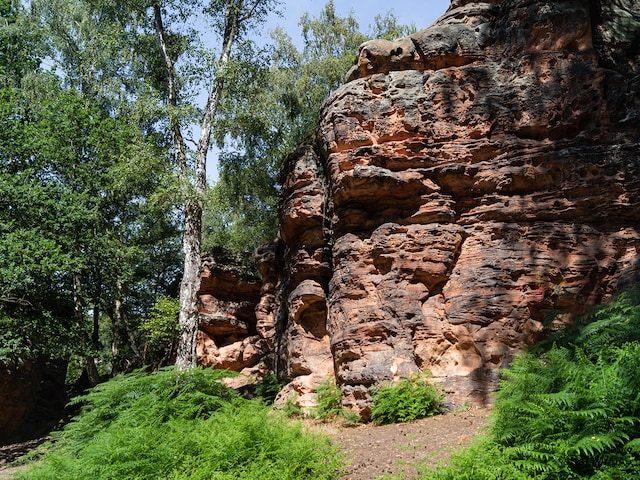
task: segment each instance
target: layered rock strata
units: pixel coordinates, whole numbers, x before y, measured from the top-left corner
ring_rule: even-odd
[[[445,15],[428,28],[396,42],[375,41],[364,44],[344,86],[328,99],[321,114],[316,143],[295,151],[283,165],[281,215],[283,266],[259,301],[275,331],[273,344],[280,375],[291,382],[285,391],[308,395],[323,377],[333,376],[342,389],[344,404],[368,415],[371,385],[428,369],[445,388],[452,402],[485,403],[496,388],[499,369],[508,365],[514,353],[545,336],[550,311],[562,312],[555,322],[566,321],[640,278],[640,60],[640,8],[634,0],[564,1],[509,0],[485,2],[454,1]]]
[[[197,347],[198,364],[206,367],[213,366],[217,368],[241,371],[252,374],[252,369],[258,368],[269,352],[266,336],[259,335],[256,309],[261,297],[261,279],[247,272],[237,260],[220,254],[213,256],[209,256],[203,259],[199,300],[199,327]]]

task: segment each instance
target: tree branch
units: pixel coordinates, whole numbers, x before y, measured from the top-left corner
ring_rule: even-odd
[[[212,126],[225,83],[225,70],[230,60],[232,47],[236,39],[240,23],[240,19],[239,14],[242,8],[242,4],[243,0],[230,0],[227,6],[227,10],[225,14],[225,26],[222,50],[217,64],[216,73],[216,77],[209,95],[206,106],[201,121],[201,131],[196,154],[196,192],[204,194],[206,186],[206,159],[210,141]]]
[[[177,87],[175,76],[175,66],[170,54],[162,14],[160,2],[156,0],[153,4],[154,17],[153,21],[160,44],[167,81],[169,97],[169,112],[170,126],[173,138],[174,150],[175,148],[174,156],[183,182],[188,180],[187,157],[185,142],[181,130],[179,120],[176,113],[178,100]]]
[[[253,16],[254,16],[255,12],[260,4],[265,0],[256,0],[252,7],[250,7],[248,11],[244,16],[240,17],[239,18],[239,24],[244,23],[242,22],[246,21]]]
[[[0,297],[0,302],[17,304],[21,306],[26,306],[33,307],[32,303],[27,300],[19,298],[7,297]]]

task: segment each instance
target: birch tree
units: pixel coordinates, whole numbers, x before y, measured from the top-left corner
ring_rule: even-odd
[[[124,105],[142,117],[147,112],[153,119],[148,126],[161,134],[168,133],[174,171],[179,181],[179,202],[183,220],[183,239],[184,265],[180,290],[179,332],[176,364],[181,368],[188,368],[196,365],[196,343],[198,324],[197,297],[200,284],[202,217],[206,185],[206,167],[219,104],[234,75],[234,48],[251,43],[249,38],[278,4],[278,0],[32,0],[39,9],[49,12],[48,23],[54,26],[63,24],[61,38],[76,35],[83,25],[79,21],[69,24],[71,16],[63,13],[83,9],[88,14],[77,18],[88,19],[93,31],[68,48],[60,48],[61,68],[73,68],[64,74],[84,89],[91,85],[118,108]]]
[[[198,316],[197,297],[200,286],[200,272],[202,248],[202,220],[207,181],[206,167],[217,110],[227,82],[231,75],[232,53],[234,45],[243,40],[252,27],[262,22],[275,4],[275,0],[219,0],[210,2],[206,10],[213,16],[214,24],[218,26],[221,37],[219,56],[209,76],[210,87],[205,105],[199,121],[199,137],[195,145],[193,174],[189,170],[189,154],[180,117],[180,95],[176,64],[172,57],[163,15],[163,5],[157,0],[153,5],[153,23],[160,44],[168,91],[169,121],[172,137],[175,161],[184,197],[183,213],[184,217],[184,268],[180,290],[179,335],[176,364],[181,370],[196,366],[196,345],[198,326]]]

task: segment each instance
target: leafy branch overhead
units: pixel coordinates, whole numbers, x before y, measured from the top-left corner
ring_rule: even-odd
[[[211,250],[217,247],[223,247],[250,255],[259,244],[273,240],[277,233],[278,174],[282,160],[301,143],[307,142],[313,134],[322,104],[331,92],[342,84],[346,73],[352,65],[360,44],[370,38],[404,36],[416,30],[413,26],[400,25],[394,14],[378,15],[367,33],[363,33],[353,13],[343,18],[337,14],[333,1],[329,1],[316,17],[305,13],[300,20],[304,41],[301,51],[284,29],[276,28],[271,34],[271,43],[261,49],[249,42],[242,43],[232,66],[233,71],[221,102],[214,135],[220,152],[217,181],[209,191],[204,215],[204,250]]]

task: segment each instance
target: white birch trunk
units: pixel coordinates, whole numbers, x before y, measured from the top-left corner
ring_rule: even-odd
[[[193,186],[189,180],[186,147],[178,119],[174,115],[170,118],[175,154],[175,160],[180,174],[185,196],[183,250],[185,255],[183,276],[180,288],[180,302],[178,342],[176,352],[176,366],[181,369],[194,368],[197,363],[196,349],[198,326],[198,294],[200,287],[201,250],[202,232],[202,214],[206,189],[206,163],[213,123],[225,82],[224,76],[226,68],[230,60],[230,53],[238,31],[239,15],[242,8],[242,0],[229,0],[225,14],[225,29],[222,48],[216,71],[216,77],[213,83],[200,124],[200,136],[197,147]],[[169,101],[170,111],[174,111],[177,104],[177,90],[175,78],[175,67],[168,52],[160,5],[156,3],[154,7],[154,19],[163,54],[169,89]]]

